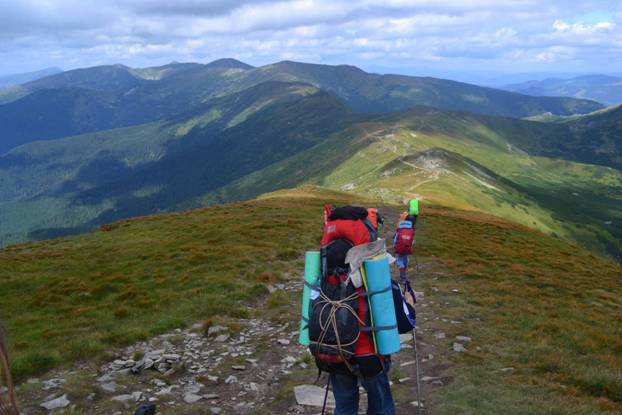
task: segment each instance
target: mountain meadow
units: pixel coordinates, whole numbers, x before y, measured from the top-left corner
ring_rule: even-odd
[[[273,290],[274,285],[301,284],[302,251],[316,248],[321,234],[321,214],[323,203],[374,203],[370,200],[309,186],[264,196],[254,201],[130,219],[103,226],[96,232],[6,248],[0,252],[0,304],[13,338],[14,374],[22,381],[57,367],[71,367],[73,362],[81,362],[80,371],[60,372],[67,382],[59,391],[90,413],[108,413],[123,408],[122,403],[108,400],[110,396],[94,378],[80,373],[118,358],[115,349],[172,330],[174,343],[180,328],[193,327],[196,334],[222,324],[235,334],[256,318],[265,319],[294,331],[298,326],[299,288],[292,291]],[[418,230],[418,259],[421,267],[412,280],[420,294],[419,328],[425,377],[442,380],[442,387],[425,384],[425,405],[431,413],[499,413],[500,407],[507,414],[538,413],[614,414],[622,409],[620,294],[620,266],[543,233],[489,215],[446,208],[428,207]],[[303,354],[299,363],[266,392],[269,401],[252,413],[285,413],[292,402],[292,385],[312,382],[318,373]],[[397,354],[393,377],[399,415],[413,413],[414,383],[397,380],[413,375],[410,364],[411,348]],[[276,339],[250,339],[259,343],[249,357],[265,372]],[[226,365],[245,364],[244,358],[222,363],[215,362],[208,373],[222,379],[242,374]],[[34,401],[26,406],[37,410],[37,381],[31,380],[19,392]],[[144,374],[115,379],[130,391],[139,390]],[[470,339],[465,353],[452,352],[452,338],[466,335]],[[165,413],[198,413],[197,408],[162,405]],[[389,221],[397,218],[398,207],[381,206]],[[276,353],[288,353],[301,348],[293,343]],[[155,378],[173,384],[182,378],[160,376]],[[217,388],[207,377],[197,379],[213,390]],[[226,390],[237,390],[237,385],[223,385]]]
[[[153,397],[164,414],[199,414],[208,400],[225,413],[281,414],[299,410],[292,389],[313,380],[318,373],[308,353],[296,344],[305,250],[319,249],[324,203],[376,206],[388,217],[383,232],[388,239],[406,199],[419,198],[423,206],[412,277],[419,299],[417,306],[425,414],[614,414],[622,411],[622,106],[606,106],[579,93],[546,96],[516,85],[516,92],[427,77],[371,74],[351,65],[320,65],[286,61],[255,67],[233,59],[221,59],[207,64],[181,63],[145,68],[111,65],[64,71],[0,89],[0,318],[7,326],[19,398],[28,414],[48,413],[39,404],[53,395],[72,401],[65,414],[126,413],[133,404]],[[416,393],[411,345],[405,339],[391,371],[398,414],[413,414]],[[131,373],[130,367],[158,348],[187,361],[185,370]],[[117,376],[108,369],[121,361],[130,372]],[[188,400],[200,390],[214,392]]]

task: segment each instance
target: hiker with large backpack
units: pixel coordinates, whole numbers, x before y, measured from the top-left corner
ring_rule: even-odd
[[[392,301],[389,268],[384,240],[378,238],[378,211],[360,207],[348,206],[337,208],[326,206],[324,233],[321,242],[321,250],[317,255],[315,271],[307,267],[314,252],[307,253],[305,268],[305,283],[308,297],[303,296],[303,320],[301,324],[301,332],[308,327],[306,340],[301,333],[301,344],[307,344],[320,372],[329,372],[329,382],[326,387],[332,386],[336,404],[334,415],[354,415],[358,413],[359,399],[359,383],[368,393],[368,415],[391,415],[396,412],[388,377],[390,366],[390,354],[399,350],[399,338]],[[387,298],[391,303],[391,310],[374,315],[376,327],[372,321],[372,309],[380,310]],[[387,272],[379,278],[374,274],[384,263]],[[395,345],[381,337],[395,335]],[[373,283],[386,285],[388,289],[373,289]]]

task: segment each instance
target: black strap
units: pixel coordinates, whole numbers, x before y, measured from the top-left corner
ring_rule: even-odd
[[[397,325],[392,325],[388,326],[372,326],[360,328],[360,331],[368,332],[369,331],[379,331],[396,329],[397,327]]]
[[[390,286],[383,288],[385,289],[370,291],[365,291],[360,293],[360,295],[364,297],[366,296],[370,296],[371,297],[373,295],[382,293],[393,290],[391,289],[393,288],[389,285]]]

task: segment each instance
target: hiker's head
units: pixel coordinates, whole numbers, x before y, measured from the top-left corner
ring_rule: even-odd
[[[0,322],[0,415],[17,415],[18,413],[16,402],[15,403],[14,391],[11,374],[8,353],[7,340],[6,331]],[[6,387],[6,392],[2,394],[3,387]]]

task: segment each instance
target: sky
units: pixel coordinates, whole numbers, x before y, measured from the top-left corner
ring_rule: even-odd
[[[30,71],[55,66],[65,69],[119,63],[134,67],[155,66],[173,61],[206,63],[219,58],[232,57],[256,66],[286,60],[331,64],[351,64],[372,72],[443,76],[456,78],[479,75],[490,78],[497,74],[525,74],[533,77],[553,74],[622,73],[622,1],[615,0],[315,0],[270,1],[264,0],[120,0],[98,1],[72,0],[0,0],[0,75]]]

